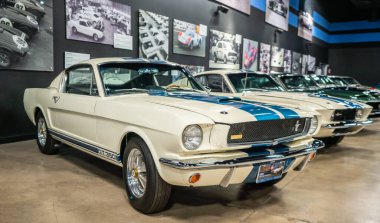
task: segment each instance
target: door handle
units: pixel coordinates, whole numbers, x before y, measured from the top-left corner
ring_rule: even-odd
[[[59,101],[60,97],[58,96],[53,96],[54,103],[57,103]]]

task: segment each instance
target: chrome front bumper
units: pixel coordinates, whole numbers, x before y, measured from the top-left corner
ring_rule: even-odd
[[[181,170],[194,170],[217,169],[221,169],[242,167],[255,165],[265,163],[267,163],[285,160],[292,158],[297,158],[304,157],[303,162],[295,169],[302,170],[310,159],[311,154],[315,155],[316,151],[324,147],[325,146],[323,142],[319,140],[314,140],[311,144],[303,146],[303,147],[296,150],[290,150],[286,152],[279,154],[271,155],[255,156],[254,152],[247,157],[238,158],[234,159],[226,160],[214,158],[206,158],[195,160],[188,161],[186,160],[177,160],[164,158],[160,158],[160,163],[166,166]]]
[[[324,128],[333,129],[343,129],[353,127],[358,127],[365,126],[373,124],[373,120],[371,119],[369,119],[365,121],[350,121],[342,122],[335,124],[328,124],[323,126]]]

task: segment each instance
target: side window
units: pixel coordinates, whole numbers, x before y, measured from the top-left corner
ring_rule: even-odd
[[[221,75],[215,74],[211,75],[208,75],[207,78],[207,85],[211,90],[211,92],[216,92],[229,93],[230,91],[228,87],[223,79]]]
[[[87,25],[84,21],[80,21],[79,24],[82,26],[87,26]]]
[[[218,44],[218,48],[222,48],[222,43],[219,42]]]
[[[207,86],[207,80],[206,76],[202,75],[204,76],[196,76],[195,78],[198,82],[204,86]]]
[[[67,76],[65,93],[84,95],[98,96],[98,91],[94,74],[91,66],[84,66],[82,67],[74,68],[67,71]]]

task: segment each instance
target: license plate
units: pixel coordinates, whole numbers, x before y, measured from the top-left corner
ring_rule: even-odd
[[[278,179],[280,179],[282,176],[285,165],[285,162],[283,161],[279,162],[261,165],[259,168],[256,180],[256,183],[261,183]]]

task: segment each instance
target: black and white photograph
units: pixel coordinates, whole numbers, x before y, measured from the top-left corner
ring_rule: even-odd
[[[250,14],[251,4],[251,0],[216,0],[216,1],[221,3],[227,6],[244,13],[249,15]]]
[[[252,71],[257,71],[258,69],[258,63],[259,47],[259,43],[256,41],[251,40],[244,38],[243,43],[243,62],[242,62],[244,71],[245,70]]]
[[[0,1],[0,69],[24,70],[37,71],[54,71],[53,40],[53,0],[47,0],[42,2],[32,1]]]
[[[285,48],[284,53],[284,73],[291,73],[292,71],[292,51],[290,50],[286,50]]]
[[[302,57],[302,64],[301,73],[303,74],[307,74],[308,59],[308,55],[303,54]]]
[[[299,14],[298,32],[298,36],[310,41],[312,41],[313,20],[313,19],[310,13],[304,11],[300,11]]]
[[[310,72],[315,72],[316,64],[316,58],[310,55],[308,55],[307,66],[307,71]]]
[[[181,65],[185,68],[193,75],[197,74],[198,73],[204,72],[205,71],[205,67],[204,66],[192,65]]]
[[[168,17],[151,12],[142,10],[139,10],[139,57],[143,58],[159,60],[167,60],[169,55],[169,19]]]
[[[271,53],[271,71],[280,72],[284,71],[283,70],[284,64],[284,49],[277,46],[272,46]]]
[[[233,69],[240,69],[240,56],[241,38],[239,41],[239,35],[232,34],[210,29],[210,52],[209,59],[210,57],[209,66],[210,68]]]
[[[173,53],[201,57],[205,57],[206,53],[206,45],[207,29],[201,34],[201,25],[198,25],[179,20],[175,19],[173,21]]]
[[[292,70],[291,72],[295,74],[301,74],[302,60],[302,54],[301,54],[297,52],[293,52],[292,57]]]
[[[289,0],[266,0],[266,8],[265,21],[270,24],[283,30],[288,31],[288,27],[289,9]]]
[[[66,39],[105,44],[114,45],[114,37],[115,33],[123,35],[131,35],[131,7],[112,0],[88,0],[84,1],[76,0],[66,0]]]
[[[269,68],[270,63],[271,45],[263,43],[260,43],[260,54],[259,67],[259,71],[261,72],[268,73],[270,70],[270,66]]]

